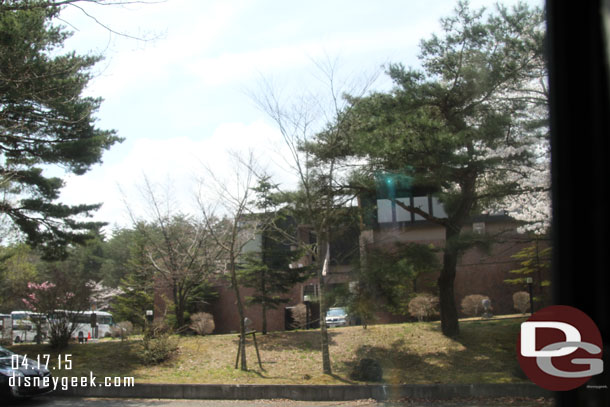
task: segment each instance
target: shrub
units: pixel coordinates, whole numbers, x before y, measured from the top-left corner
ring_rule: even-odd
[[[133,324],[129,321],[123,321],[118,323],[110,329],[110,333],[113,338],[118,338],[125,339],[133,333]]]
[[[213,316],[208,313],[200,312],[192,315],[191,320],[190,328],[198,334],[201,335],[205,335],[210,334],[214,331],[215,327]]]
[[[155,318],[152,324],[147,325],[145,329],[144,336],[157,337],[165,334],[169,334],[173,333],[170,324],[163,318]]]
[[[155,337],[145,335],[142,342],[141,347],[138,354],[143,363],[151,365],[163,362],[171,358],[178,349],[178,345],[177,340],[167,333],[165,333]]]
[[[292,308],[292,319],[293,317],[292,328],[295,329],[305,329],[307,324],[307,308],[305,304],[301,303]]]
[[[483,306],[482,301],[486,299],[489,300],[489,297],[483,295],[477,294],[472,294],[474,295],[469,295],[463,298],[461,304],[462,311],[465,315],[472,316],[476,316],[481,314],[484,310]]]
[[[111,326],[108,334],[109,335],[113,338],[119,338],[121,335],[121,329],[117,326],[119,325]]]
[[[518,291],[520,292],[515,292],[513,295],[513,300],[514,308],[524,314],[529,310],[530,306],[530,294],[524,291]]]
[[[422,321],[430,318],[438,314],[438,310],[437,309],[439,301],[438,297],[432,296],[434,295],[423,293],[425,294],[419,294],[415,297],[409,301],[408,308],[409,313],[414,317],[417,317],[418,321]]]

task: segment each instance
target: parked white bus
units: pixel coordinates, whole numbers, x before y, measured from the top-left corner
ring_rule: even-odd
[[[51,313],[48,317],[29,311],[13,311],[10,315],[10,319],[5,319],[5,323],[9,324],[12,329],[11,336],[13,343],[28,342],[35,341],[37,332],[36,327],[37,322],[41,320],[41,336],[42,340],[47,339],[49,328],[48,320],[52,320],[53,316]],[[66,312],[70,314],[77,314],[75,323],[76,327],[71,335],[75,339],[93,339],[102,338],[109,334],[113,325],[112,315],[104,311],[86,311],[79,313],[72,311],[56,311],[60,313]]]
[[[111,327],[114,325],[111,313],[103,311],[86,311],[79,315],[76,321],[77,325],[76,329],[73,332],[72,337],[76,339],[83,338],[87,338],[96,339],[105,337],[107,333],[110,334]],[[96,317],[92,317],[94,313]]]
[[[27,342],[35,341],[37,333],[37,323],[41,324],[40,332],[42,341],[46,338],[48,330],[47,319],[44,315],[29,311],[12,311],[10,315],[12,332],[11,336],[14,343]]]
[[[10,314],[0,314],[0,341],[4,342],[6,340],[12,340],[11,336],[12,328],[11,318]]]

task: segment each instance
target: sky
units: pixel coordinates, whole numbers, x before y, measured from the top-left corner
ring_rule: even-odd
[[[420,40],[440,31],[439,18],[450,15],[456,4],[454,0],[415,1],[399,0],[312,0],[305,2],[283,0],[170,0],[113,7],[79,3],[79,7],[67,6],[61,14],[61,23],[75,33],[65,44],[65,51],[74,50],[81,54],[102,54],[105,58],[93,69],[94,77],[86,90],[86,95],[105,99],[95,116],[99,128],[115,130],[125,140],[104,153],[103,162],[81,176],[68,175],[60,200],[68,204],[104,203],[94,219],[125,228],[131,222],[127,206],[138,216],[145,216],[145,201],[140,192],[145,175],[155,188],[170,189],[175,206],[183,211],[195,211],[195,196],[207,167],[221,178],[232,173],[231,154],[252,151],[259,165],[274,176],[274,180],[287,187],[294,182],[285,160],[286,152],[279,132],[266,113],[258,108],[252,95],[260,95],[264,83],[271,83],[286,104],[298,103],[298,97],[305,93],[328,94],[328,87],[317,65],[335,64],[338,83],[361,83],[375,73],[380,74],[370,89],[387,90],[391,85],[382,68],[392,62],[417,67]],[[493,7],[496,1],[472,0],[472,7]],[[528,4],[539,6],[543,1],[532,1]],[[517,2],[509,0],[502,2],[509,5]]]

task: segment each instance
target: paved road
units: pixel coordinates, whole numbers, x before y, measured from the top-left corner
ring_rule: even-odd
[[[145,399],[119,399],[60,397],[45,396],[38,398],[13,402],[8,406],[23,407],[71,407],[75,406],[94,407],[220,407],[246,407],[250,406],[269,407],[397,407],[401,406],[414,407],[498,407],[502,406],[521,407],[549,407],[553,405],[551,399],[516,399],[512,398],[490,399],[477,399],[450,401],[435,401],[411,400],[400,402],[378,402],[374,400],[362,400],[342,402],[315,402],[284,400],[229,401],[225,400],[197,400]]]

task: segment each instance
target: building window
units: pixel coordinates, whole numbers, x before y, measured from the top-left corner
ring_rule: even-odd
[[[472,225],[473,234],[474,233],[483,235],[484,233],[485,235],[485,222],[474,222]]]
[[[318,297],[318,292],[319,288],[317,284],[308,284],[303,286],[303,300],[305,300],[305,298],[309,298],[309,301],[313,301],[317,299]]]
[[[377,221],[379,224],[416,222],[426,220],[423,216],[409,212],[390,199],[377,199]],[[396,201],[412,207],[417,208],[438,218],[446,218],[447,216],[442,203],[439,202],[438,198],[429,196],[417,196],[411,197],[396,198]]]

